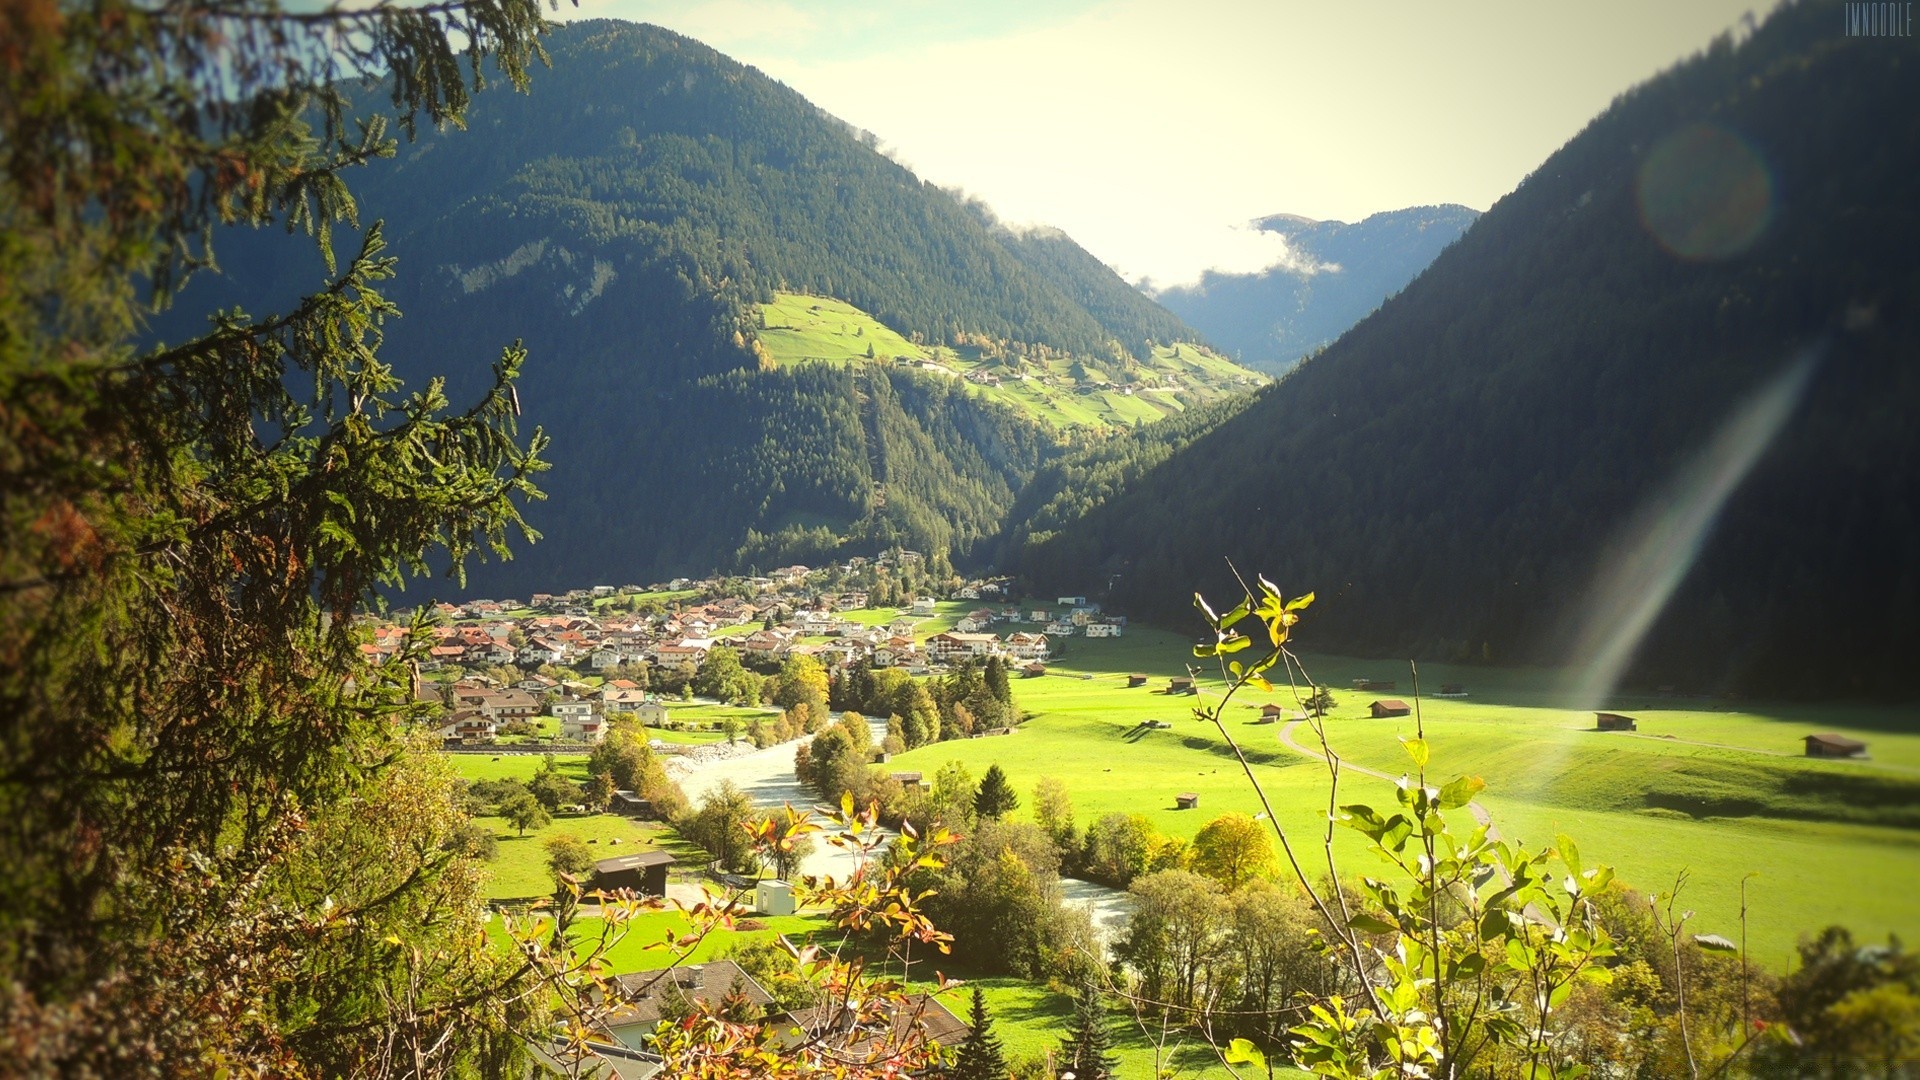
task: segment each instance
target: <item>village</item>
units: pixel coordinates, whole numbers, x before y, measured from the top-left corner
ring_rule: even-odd
[[[965,580],[947,602],[922,594],[897,608],[871,606],[870,590],[830,587],[833,582],[915,563],[916,552],[895,552],[818,569],[798,564],[747,578],[678,579],[652,587],[603,585],[528,598],[437,603],[429,614],[431,644],[420,664],[419,696],[444,706],[437,732],[449,747],[489,745],[545,726],[560,744],[588,745],[603,739],[613,713],[633,713],[645,727],[661,727],[668,719],[662,696],[682,692],[716,647],[732,648],[747,668],[772,671],[792,656],[813,657],[824,669],[899,668],[915,676],[941,674],[957,661],[999,659],[1027,677],[1038,676],[1071,638],[1120,638],[1128,621],[1081,596],[1059,596],[1050,603],[1016,602],[1005,580]],[[374,621],[363,654],[370,663],[383,663],[406,649],[414,612],[401,610]]]

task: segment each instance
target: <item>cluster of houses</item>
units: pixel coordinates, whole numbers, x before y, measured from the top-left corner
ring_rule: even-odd
[[[766,667],[796,655],[811,656],[829,668],[852,666],[899,667],[921,674],[960,660],[999,657],[1038,675],[1060,639],[1072,636],[1120,637],[1127,619],[1105,614],[1084,596],[1062,596],[1050,607],[986,604],[1006,594],[1004,582],[974,580],[957,591],[957,598],[984,602],[958,619],[952,630],[921,637],[916,628],[939,610],[933,597],[920,597],[884,625],[847,617],[849,612],[870,608],[870,593],[857,589],[830,591],[809,587],[817,571],[795,564],[749,580],[753,597],[725,596],[683,605],[678,610],[642,612],[606,600],[642,590],[601,586],[558,594],[534,594],[529,601],[483,600],[440,605],[422,671],[456,673],[451,689],[433,688],[448,710],[440,734],[453,743],[490,743],[505,723],[548,716],[558,719],[563,741],[591,743],[603,737],[608,714],[665,710],[631,682],[615,678],[624,666],[645,663],[658,671],[700,666],[721,643],[738,650],[743,661]],[[405,649],[407,630],[398,623],[380,623],[362,650],[369,662],[379,663]],[[713,596],[718,582],[679,579],[666,588]],[[597,687],[555,676],[555,668],[610,678]],[[920,559],[916,552],[894,552],[880,558],[896,564]],[[846,568],[858,570],[869,560],[853,559]],[[502,677],[501,669],[517,669],[518,677]]]
[[[558,680],[535,672],[511,686],[501,686],[481,677],[466,677],[443,688],[425,683],[419,692],[424,700],[439,701],[447,708],[437,732],[445,743],[461,745],[483,744],[495,741],[504,726],[514,721],[532,721],[543,716],[553,716],[559,723],[561,741],[585,744],[596,743],[605,737],[608,716],[616,712],[634,713],[647,726],[661,726],[667,718],[665,707],[630,680],[612,679],[596,687],[574,680]]]

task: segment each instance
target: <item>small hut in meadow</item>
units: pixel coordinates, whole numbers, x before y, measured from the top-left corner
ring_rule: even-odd
[[[1381,699],[1370,702],[1370,713],[1373,718],[1382,718],[1407,716],[1411,714],[1411,708],[1405,701],[1398,699]]]
[[[1149,675],[1138,673],[1129,674],[1127,684],[1128,688],[1138,688],[1146,685],[1149,680]]]
[[[657,850],[595,862],[591,888],[605,890],[629,889],[642,896],[665,896],[668,869],[676,860],[672,854]]]
[[[1196,692],[1194,678],[1182,676],[1170,679],[1167,692],[1171,694],[1191,694]]]
[[[1187,792],[1175,795],[1177,809],[1186,810],[1197,808],[1200,797],[1198,793]]]
[[[1602,731],[1637,731],[1637,720],[1629,716],[1607,712],[1596,712],[1596,729]]]
[[[1805,736],[1805,756],[1831,758],[1860,758],[1866,755],[1867,745],[1863,742],[1832,733],[1822,733]]]

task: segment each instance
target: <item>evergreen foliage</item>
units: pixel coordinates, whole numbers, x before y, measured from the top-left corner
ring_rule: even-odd
[[[955,1062],[946,1075],[952,1080],[1005,1080],[1010,1074],[1010,1067],[1005,1057],[1000,1040],[991,1030],[992,1019],[987,1009],[983,990],[977,983],[972,989],[969,1016],[970,1032],[958,1049]]]
[[[1055,448],[1056,437],[1011,408],[973,401],[954,381],[865,363],[860,371],[769,370],[755,309],[783,290],[838,297],[930,345],[978,335],[1093,356],[1144,356],[1150,342],[1198,337],[1065,240],[1047,241],[1048,258],[874,150],[873,140],[822,113],[787,87],[670,30],[610,21],[576,21],[548,36],[555,67],[530,96],[476,100],[465,133],[427,133],[405,154],[366,170],[362,213],[390,217],[393,252],[415,271],[396,296],[410,317],[387,328],[393,353],[418,360],[465,354],[476,342],[520,336],[539,358],[518,390],[526,420],[554,433],[547,500],[528,512],[548,541],[518,563],[476,570],[474,592],[497,594],[829,557],[844,546],[867,553],[892,544],[960,555],[997,530],[1014,495]],[[320,272],[260,238],[237,237],[202,296],[260,307],[305,286]],[[453,370],[448,385],[456,396],[476,389],[474,372]],[[170,338],[191,330],[178,318],[159,327]]]
[[[1729,38],[1625,95],[1484,215],[1405,291],[1246,407],[1053,535],[1035,526],[1010,562],[1044,590],[1089,591],[1115,581],[1110,599],[1145,617],[1188,618],[1188,594],[1163,582],[1232,588],[1224,556],[1241,566],[1282,566],[1295,579],[1326,581],[1316,645],[1343,653],[1562,664],[1594,608],[1620,598],[1589,596],[1595,574],[1637,524],[1672,508],[1664,488],[1749,393],[1809,350],[1820,358],[1798,410],[1721,513],[1697,560],[1645,639],[1632,678],[1642,684],[1774,693],[1902,692],[1920,629],[1906,614],[1920,604],[1920,456],[1911,417],[1919,403],[1920,222],[1911,205],[1920,134],[1910,117],[1887,123],[1879,105],[1920,95],[1920,67],[1871,40],[1840,36],[1834,7],[1809,3],[1784,7],[1737,46]],[[1766,227],[1747,251],[1715,259],[1676,256],[1648,231],[1638,193],[1654,147],[1706,123],[1757,154],[1773,199]]]
[[[995,764],[989,766],[981,781],[975,797],[974,804],[976,815],[981,819],[999,820],[1018,807],[1019,799],[999,765]]]
[[[1076,1080],[1112,1080],[1119,1059],[1111,1053],[1112,1040],[1106,1024],[1106,1016],[1101,993],[1097,986],[1090,983],[1081,987],[1075,998],[1073,1027],[1068,1035],[1063,1038],[1060,1059],[1063,1069],[1071,1069]]]
[[[422,379],[408,393],[386,361],[394,265],[377,222],[335,252],[328,228],[357,214],[344,174],[396,149],[389,123],[410,134],[458,121],[483,68],[524,89],[544,25],[538,3],[510,0],[288,13],[272,2],[138,4],[100,1],[10,6],[0,23],[0,367],[0,715],[0,1058],[15,1075],[371,1075],[508,1075],[525,1069],[515,1030],[539,1030],[545,1005],[532,970],[486,945],[472,837],[450,771],[413,751],[406,730],[427,711],[415,701],[411,666],[425,640],[378,667],[362,661],[354,616],[433,557],[458,567],[475,555],[504,554],[540,467],[541,437],[519,435],[513,388],[525,355],[508,332],[435,354],[473,366],[457,410],[440,383]],[[132,344],[150,306],[170,303],[223,222],[257,226],[262,243],[311,249],[284,229],[318,236],[317,272],[270,317],[227,310],[156,349]],[[350,102],[339,88],[384,70],[401,74],[382,97]]]

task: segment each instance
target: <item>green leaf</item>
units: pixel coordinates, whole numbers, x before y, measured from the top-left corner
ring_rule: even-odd
[[[1349,920],[1350,927],[1363,933],[1374,934],[1397,934],[1401,932],[1400,924],[1365,913],[1354,913]]]
[[[1417,768],[1424,770],[1428,762],[1430,754],[1430,747],[1424,739],[1402,737],[1400,741]]]
[[[1556,844],[1561,858],[1568,868],[1573,877],[1578,878],[1582,876],[1580,856],[1578,848],[1572,838],[1564,834],[1558,834],[1556,838]]]
[[[1738,946],[1730,940],[1720,935],[1714,934],[1696,934],[1693,939],[1697,945],[1704,950],[1710,952],[1730,954],[1738,952]]]
[[[1265,1057],[1250,1040],[1243,1038],[1235,1038],[1230,1042],[1223,1055],[1225,1061],[1230,1065],[1252,1065],[1258,1068],[1265,1068]]]
[[[1478,777],[1460,777],[1442,788],[1439,795],[1439,804],[1442,809],[1456,809],[1467,805],[1486,785],[1484,780]]]
[[[1305,608],[1314,602],[1316,594],[1311,591],[1286,603],[1286,611],[1297,611]]]

